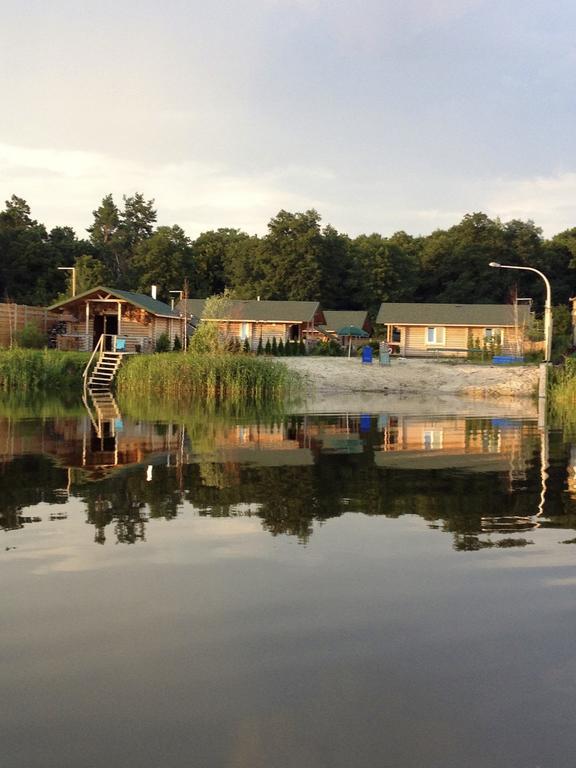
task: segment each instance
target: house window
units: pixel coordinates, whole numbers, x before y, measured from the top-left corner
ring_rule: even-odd
[[[423,430],[423,446],[425,450],[438,450],[442,448],[443,444],[443,430]]]
[[[250,323],[245,323],[244,321],[241,325],[240,334],[240,339],[243,340],[250,338]]]
[[[445,327],[427,327],[425,340],[427,345],[445,345]]]
[[[484,333],[484,340],[488,343],[492,342],[496,344],[502,344],[503,333],[502,329],[496,328],[485,328]]]

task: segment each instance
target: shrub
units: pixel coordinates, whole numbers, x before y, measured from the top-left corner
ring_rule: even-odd
[[[278,356],[283,356],[288,353],[287,352],[282,339],[281,338],[278,344],[277,351]]]
[[[306,346],[303,340],[301,339],[298,346],[299,348],[299,354],[303,356],[307,355],[306,354]]]
[[[18,346],[27,349],[41,349],[46,346],[48,341],[47,337],[35,324],[28,323],[23,328],[23,329],[15,334],[15,339]]]
[[[250,344],[248,338],[245,338],[243,343],[242,350],[245,354],[247,354],[251,352]]]
[[[256,352],[257,356],[260,356],[264,354],[264,350],[262,342],[262,337],[260,337]]]
[[[178,335],[176,335],[174,341],[173,347],[173,351],[181,351],[182,349],[182,344]]]
[[[265,346],[265,355],[270,356],[272,353],[272,348],[271,344],[270,339],[268,339]]]
[[[171,346],[169,337],[167,333],[162,333],[158,338],[156,342],[155,349],[156,353],[165,353],[170,351]]]
[[[278,354],[278,345],[276,339],[276,337],[273,337],[271,348],[271,352],[273,356],[277,356]]]

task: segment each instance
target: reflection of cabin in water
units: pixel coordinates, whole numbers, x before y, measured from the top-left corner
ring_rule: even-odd
[[[179,426],[170,424],[156,424],[148,422],[123,422],[120,418],[115,422],[107,422],[99,436],[91,420],[87,417],[64,417],[44,420],[37,429],[20,431],[18,424],[6,419],[0,419],[0,462],[7,462],[24,455],[47,455],[53,458],[57,464],[65,468],[83,470],[89,479],[96,480],[104,477],[114,470],[129,466],[152,464],[176,454],[182,447],[182,433]]]
[[[73,297],[59,302],[49,308],[52,312],[59,311],[65,324],[65,333],[56,336],[58,349],[89,351],[95,348],[102,334],[106,335],[109,349],[113,349],[112,340],[115,336],[126,339],[125,351],[130,352],[153,352],[160,335],[167,334],[172,347],[176,336],[183,337],[183,318],[169,306],[152,296],[99,286]]]

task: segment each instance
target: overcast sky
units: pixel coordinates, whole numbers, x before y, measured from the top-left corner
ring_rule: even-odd
[[[315,207],[326,222],[352,235],[375,231],[388,235],[401,228],[415,235],[456,223],[465,213],[480,210],[502,218],[533,218],[549,235],[576,224],[576,3],[572,0],[327,0],[97,0],[0,0],[0,200],[15,193],[29,201],[34,216],[48,225],[71,224],[82,235],[102,197],[111,191],[117,198],[138,191],[155,198],[161,224],[180,223],[191,237],[207,229],[231,225],[262,234],[269,219],[282,208],[295,211]]]

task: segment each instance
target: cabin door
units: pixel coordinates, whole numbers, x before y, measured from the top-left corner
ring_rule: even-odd
[[[107,351],[112,351],[112,340],[111,335],[117,335],[118,331],[118,318],[116,313],[114,314],[107,314],[95,315],[94,320],[94,325],[93,348],[95,348],[102,334],[106,334],[104,349]]]

